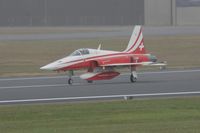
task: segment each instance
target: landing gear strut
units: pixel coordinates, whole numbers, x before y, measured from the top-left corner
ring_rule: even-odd
[[[74,74],[74,72],[72,70],[68,72],[69,79],[68,80],[68,84],[71,85],[72,85],[73,81],[72,77]]]
[[[90,64],[90,67],[88,68],[88,72],[92,72],[90,73],[94,72],[94,69],[98,66],[96,61],[92,61]],[[86,80],[88,84],[89,83],[93,83],[93,80]]]

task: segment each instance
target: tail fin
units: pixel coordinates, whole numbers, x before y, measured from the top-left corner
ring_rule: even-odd
[[[127,47],[125,51],[123,51],[127,53],[138,54],[145,54],[146,52],[144,45],[144,43],[142,31],[142,27],[140,25],[136,25],[134,28],[133,32]]]

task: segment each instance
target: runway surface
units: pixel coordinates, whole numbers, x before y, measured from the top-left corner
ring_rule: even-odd
[[[128,37],[131,35],[133,28],[134,27],[120,27],[116,29],[117,28],[110,27],[106,27],[110,30],[105,32],[101,31],[92,32],[74,33],[58,33],[52,34],[54,33],[48,34],[49,33],[43,34],[9,34],[3,35],[5,34],[0,34],[0,41],[4,41],[11,40],[9,41],[32,40],[57,40],[76,39],[84,39],[99,38],[122,37]],[[154,36],[163,36],[168,35],[166,36],[181,35],[199,35],[200,33],[200,27],[143,27],[143,32],[145,36],[149,36],[147,35]]]
[[[94,100],[99,99],[103,100],[107,99],[111,99],[122,98],[126,96],[131,95],[134,97],[148,97],[179,96],[183,96],[200,95],[200,70],[187,70],[183,71],[170,71],[154,72],[150,72],[138,73],[139,77],[137,83],[130,83],[128,74],[124,74],[112,80],[102,81],[97,81],[91,84],[89,84],[77,77],[74,77],[74,84],[70,86],[66,84],[67,77],[61,76],[53,77],[49,77],[13,78],[0,78],[0,104],[33,103],[39,103],[71,101]]]

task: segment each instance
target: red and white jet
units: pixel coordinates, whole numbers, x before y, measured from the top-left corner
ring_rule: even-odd
[[[141,26],[137,25],[138,26],[135,26],[131,37],[127,47],[124,51],[120,52],[116,51],[101,50],[99,45],[98,49],[93,49],[85,48],[79,49],[73,52],[73,53],[66,57],[58,60],[52,63],[46,65],[40,68],[40,69],[44,70],[63,71],[69,71],[69,75],[68,84],[72,84],[73,82],[72,78],[74,70],[85,69],[88,71],[80,76],[80,78],[86,80],[90,83],[95,80],[106,80],[111,79],[121,74],[115,70],[115,68],[120,67],[126,67],[130,68],[131,73],[130,76],[130,81],[132,82],[136,82],[137,78],[136,67],[143,66],[164,66],[167,64],[163,63],[157,63],[157,59],[155,55],[147,54],[144,45],[144,41]]]

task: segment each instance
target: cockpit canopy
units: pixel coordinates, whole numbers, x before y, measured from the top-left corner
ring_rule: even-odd
[[[81,48],[83,49],[79,49],[75,51],[71,54],[69,55],[72,56],[77,56],[90,54],[89,50],[85,48]]]

